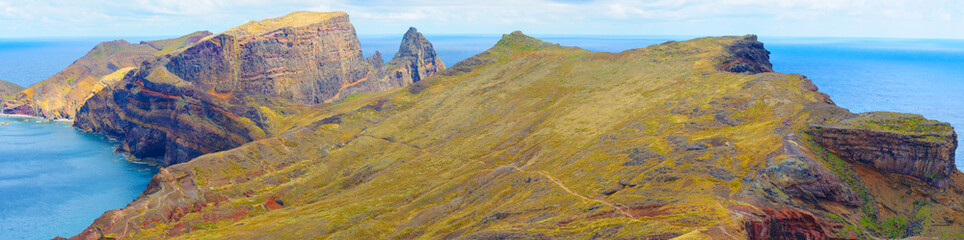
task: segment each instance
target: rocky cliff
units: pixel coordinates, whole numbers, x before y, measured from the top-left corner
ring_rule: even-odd
[[[18,93],[24,90],[25,88],[19,85],[9,82],[1,80],[0,81],[0,100],[8,100],[12,98]]]
[[[283,17],[251,22],[203,39],[192,45],[160,58],[145,62],[122,80],[91,97],[78,112],[75,126],[83,130],[106,133],[122,140],[122,149],[140,158],[155,158],[165,165],[185,162],[199,155],[235,148],[247,142],[280,134],[275,128],[287,126],[279,117],[295,113],[292,107],[280,108],[275,107],[334,102],[355,93],[381,91],[404,86],[445,68],[438,58],[414,58],[409,56],[435,56],[435,52],[420,33],[411,28],[402,43],[415,42],[419,47],[405,48],[401,55],[383,67],[379,54],[370,60],[363,57],[355,31],[344,12],[322,13],[297,12]],[[418,71],[409,71],[406,67],[420,67]],[[428,70],[425,66],[437,67]]]
[[[815,124],[806,132],[813,136],[814,141],[842,158],[866,164],[883,171],[913,176],[942,189],[947,187],[953,172],[957,171],[954,159],[957,146],[957,135],[948,123],[925,119],[921,115],[881,112],[869,112],[828,124]]]
[[[804,76],[770,72],[765,48],[754,36],[714,37],[667,43],[616,53],[601,53],[549,43],[516,32],[506,35],[490,49],[404,88],[360,95],[335,103],[303,108],[298,104],[256,102],[288,118],[259,113],[272,121],[269,136],[162,169],[136,200],[124,208],[107,212],[75,238],[206,239],[332,238],[339,239],[864,239],[924,236],[951,239],[964,237],[964,174],[952,169],[941,189],[912,175],[893,173],[842,155],[843,145],[872,146],[856,137],[829,144],[811,132],[815,126],[849,125],[892,134],[934,130],[920,126],[945,126],[928,120],[895,116],[896,122],[869,121],[876,125],[863,127],[860,116],[836,106]],[[142,68],[148,81],[112,93],[130,99],[128,104],[149,106],[137,94],[165,96],[150,86],[156,70]],[[138,106],[119,114],[149,112]],[[937,140],[924,136],[916,141]]]
[[[153,41],[144,41],[137,44],[132,44],[122,40],[118,40],[100,43],[84,56],[53,76],[43,81],[37,83],[16,95],[14,99],[3,102],[3,112],[10,114],[22,114],[54,119],[73,119],[76,112],[92,95],[105,87],[114,83],[135,67],[139,66],[141,62],[171,53],[183,47],[193,44],[211,33],[203,31],[183,36],[178,38]]]

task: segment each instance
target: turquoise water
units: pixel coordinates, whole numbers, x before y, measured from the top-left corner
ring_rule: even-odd
[[[84,133],[73,128],[68,123],[54,122],[39,122],[35,119],[0,117],[0,239],[49,239],[56,236],[69,237],[78,234],[105,211],[123,207],[143,191],[157,168],[127,161],[124,155],[114,154],[114,145],[99,135]]]

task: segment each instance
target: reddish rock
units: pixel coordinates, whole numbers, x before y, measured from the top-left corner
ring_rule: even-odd
[[[103,77],[125,68],[136,67],[144,61],[153,59],[160,55],[166,54],[172,51],[195,43],[204,37],[212,34],[206,31],[200,31],[177,38],[152,41],[143,41],[138,44],[131,44],[124,40],[117,40],[100,43],[90,50],[87,54],[53,76],[31,86],[3,104],[3,112],[11,114],[21,114],[47,118],[73,119],[75,114],[88,98],[114,80]]]
[[[939,188],[946,188],[952,173],[956,171],[955,160],[955,150],[957,146],[957,136],[950,124],[924,119],[921,115],[878,112],[860,114],[850,119],[845,119],[833,124],[815,124],[806,132],[812,136],[814,141],[842,158],[863,163],[883,171],[913,176]]]
[[[772,240],[785,240],[838,239],[827,235],[825,231],[814,216],[810,213],[805,211],[792,208],[763,208],[764,215],[758,215],[754,218],[746,221],[744,226],[747,233],[747,239],[754,240],[761,240],[765,239]]]
[[[273,196],[272,196],[268,198],[263,202],[263,206],[268,210],[274,210],[279,209],[283,207],[283,201],[280,200]]]
[[[121,140],[121,148],[140,158],[158,158],[164,166],[184,162],[203,154],[235,148],[245,143],[271,136],[267,115],[259,106],[273,106],[278,102],[308,104],[336,102],[354,93],[380,91],[406,86],[432,75],[445,68],[429,42],[412,27],[405,36],[399,52],[394,59],[382,67],[380,55],[365,59],[353,27],[345,12],[321,13],[297,12],[284,17],[248,23],[208,38],[171,55],[144,62],[115,85],[95,94],[78,111],[74,126],[83,130],[108,134]]]

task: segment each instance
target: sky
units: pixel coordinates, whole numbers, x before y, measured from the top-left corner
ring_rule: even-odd
[[[346,11],[359,34],[401,34],[411,25],[428,34],[497,34],[520,30],[528,34],[592,35],[652,35],[697,36],[757,34],[764,36],[810,37],[938,38],[964,39],[964,1],[954,0],[661,0],[636,1],[592,0],[482,0],[460,1],[436,0],[145,0],[0,0],[0,39],[19,38],[168,36],[182,35],[199,30],[207,30],[217,33],[249,21],[281,16],[292,11]]]

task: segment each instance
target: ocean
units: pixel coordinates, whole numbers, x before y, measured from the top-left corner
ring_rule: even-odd
[[[125,156],[114,153],[115,145],[100,135],[84,133],[63,122],[42,122],[32,118],[0,117],[0,239],[49,239],[56,236],[69,237],[78,234],[105,211],[125,206],[143,191],[150,179],[157,172],[153,166],[128,162]]]
[[[0,122],[10,122],[0,126],[0,236],[15,239],[48,239],[54,236],[71,236],[80,232],[104,211],[122,207],[142,192],[156,168],[126,161],[123,155],[113,153],[113,144],[101,136],[80,132],[63,123],[14,118],[0,118]],[[958,129],[964,129],[964,99],[956,95],[964,91],[964,40],[821,38],[785,38],[761,36],[761,40],[771,52],[771,61],[778,72],[805,74],[839,105],[854,112],[875,111],[895,111],[921,114],[928,118],[949,122]],[[38,82],[51,76],[85,54],[99,41],[107,39],[42,39],[38,40],[0,40],[0,78],[25,86]],[[568,46],[577,46],[591,51],[618,52],[673,40],[687,40],[691,36],[587,36],[533,35],[538,38]],[[487,49],[496,43],[502,35],[426,35],[447,67]],[[387,62],[397,51],[401,35],[371,35],[359,34],[363,52],[368,56],[379,50]],[[964,165],[958,158],[958,169]],[[959,147],[957,156],[964,152]]]

